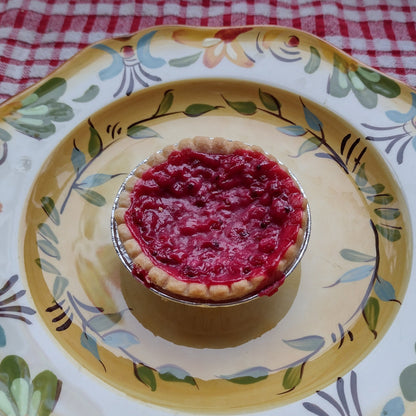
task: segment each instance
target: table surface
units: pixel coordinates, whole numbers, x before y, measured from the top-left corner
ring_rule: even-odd
[[[107,38],[122,36],[156,25],[229,26],[250,25],[278,25],[297,28],[321,37],[364,63],[416,88],[416,0],[326,0],[322,1],[308,0],[173,0],[160,1],[152,0],[139,1],[123,0],[2,0],[0,4],[0,102],[4,101],[45,77],[79,51],[94,42]]]

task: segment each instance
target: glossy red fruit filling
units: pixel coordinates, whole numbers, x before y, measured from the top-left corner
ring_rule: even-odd
[[[236,281],[263,274],[270,275],[289,247],[296,242],[298,232],[302,225],[304,197],[294,181],[286,171],[261,153],[248,150],[238,150],[231,154],[209,154],[186,149],[172,152],[166,162],[149,169],[136,184],[131,197],[131,205],[125,215],[127,225],[144,252],[156,266],[183,281],[210,284],[231,284]]]

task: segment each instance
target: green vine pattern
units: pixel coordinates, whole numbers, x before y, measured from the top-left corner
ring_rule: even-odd
[[[38,238],[37,243],[39,250],[46,257],[40,257],[35,260],[36,265],[41,268],[43,272],[54,276],[52,293],[54,300],[52,305],[45,310],[52,315],[52,322],[56,324],[56,332],[66,331],[71,325],[76,314],[81,321],[82,332],[80,342],[101,364],[105,372],[105,364],[101,359],[97,339],[111,347],[119,349],[127,357],[131,360],[135,377],[153,391],[156,389],[156,374],[163,380],[168,382],[179,381],[196,386],[196,381],[190,374],[174,365],[166,365],[155,369],[144,363],[138,358],[129,353],[128,348],[140,342],[133,333],[115,328],[122,318],[124,311],[107,313],[100,307],[85,304],[68,290],[69,280],[61,272],[55,263],[61,259],[58,237],[52,228],[61,225],[61,218],[74,191],[88,203],[98,207],[104,206],[107,202],[104,196],[95,189],[122,173],[111,175],[100,173],[85,176],[86,169],[116,141],[121,131],[119,125],[107,126],[106,130],[112,140],[105,146],[99,133],[95,128],[91,120],[88,120],[89,130],[88,150],[86,154],[82,152],[74,139],[71,161],[74,172],[74,179],[70,185],[61,206],[57,207],[54,200],[48,195],[41,198],[41,206],[51,222],[52,226],[44,222],[40,224],[37,229]],[[170,112],[174,97],[171,89],[167,90],[164,94],[159,106],[152,116],[134,123],[127,127],[127,136],[135,140],[159,137],[158,133],[146,125],[148,122],[162,117],[167,117],[180,113],[188,117],[197,117],[220,108],[200,103],[189,105],[183,110]]]
[[[398,241],[401,237],[401,228],[388,223],[400,217],[400,210],[394,206],[394,196],[385,191],[385,186],[381,184],[369,184],[363,160],[367,147],[361,138],[354,138],[349,133],[340,140],[340,148],[336,149],[327,142],[322,122],[305,104],[301,97],[300,100],[306,125],[301,124],[285,117],[282,106],[277,97],[259,88],[259,99],[261,106],[252,101],[235,101],[222,97],[226,104],[242,116],[251,116],[258,112],[266,113],[284,123],[284,126],[276,126],[279,131],[291,137],[301,137],[305,138],[295,157],[299,157],[308,152],[314,152],[314,156],[334,162],[347,174],[354,174],[357,186],[369,203],[376,207],[372,210],[382,222],[375,224],[371,219],[370,224],[374,234],[375,248],[375,257],[349,249],[342,250],[340,254],[345,259],[353,262],[372,263],[359,266],[347,272],[336,281],[330,288],[340,283],[345,283],[369,279],[369,284],[360,305],[344,325],[339,324],[339,337],[332,332],[331,337],[335,343],[339,338],[339,348],[343,345],[346,333],[352,341],[354,335],[349,331],[345,332],[344,327],[356,315],[361,312],[364,319],[370,331],[377,337],[377,326],[380,310],[379,300],[400,303],[396,298],[395,291],[391,283],[381,277],[378,273],[378,268],[380,260],[379,243],[380,236],[391,242]],[[287,392],[293,390],[301,381],[305,366],[311,356],[307,356],[303,361],[288,368],[284,376],[283,385]],[[313,355],[317,353],[323,345],[316,344]],[[302,340],[317,340],[316,336],[308,336]],[[270,373],[270,370],[263,369],[263,376]],[[254,380],[260,381],[262,376],[257,376]],[[306,350],[303,344],[300,349]],[[376,296],[370,296],[373,291]]]
[[[221,95],[222,103],[216,106],[200,103],[194,103],[181,110],[172,110],[174,99],[174,90],[168,89],[164,93],[157,109],[152,115],[130,124],[126,129],[127,136],[135,140],[160,137],[159,133],[148,125],[154,120],[179,114],[185,117],[197,117],[229,107],[245,118],[262,111],[279,121],[278,131],[292,137],[300,137],[304,139],[295,157],[300,157],[306,153],[313,152],[315,156],[337,164],[347,174],[353,174],[358,188],[374,208],[374,214],[384,222],[374,223],[371,219],[370,226],[374,232],[375,246],[375,256],[345,248],[340,254],[345,260],[361,264],[338,278],[332,286],[368,279],[368,288],[359,306],[349,320],[360,312],[370,331],[377,338],[377,325],[380,308],[379,300],[387,302],[397,302],[394,287],[378,274],[379,257],[379,237],[394,242],[401,238],[400,228],[388,224],[400,217],[400,210],[394,206],[394,198],[382,184],[369,184],[366,173],[364,158],[367,148],[360,138],[353,138],[351,134],[345,135],[340,142],[340,149],[335,149],[326,139],[323,124],[300,98],[300,102],[306,122],[305,126],[286,117],[277,97],[259,88],[259,105],[252,101],[235,101]],[[38,228],[38,248],[49,259],[39,258],[34,261],[45,273],[55,276],[53,287],[54,303],[46,310],[53,315],[52,322],[57,324],[56,331],[63,331],[69,328],[75,315],[81,320],[82,332],[80,343],[100,362],[106,371],[105,364],[101,359],[97,340],[120,350],[132,361],[134,377],[154,392],[157,388],[158,378],[164,382],[180,381],[197,387],[196,379],[183,369],[171,364],[154,369],[129,352],[128,347],[141,342],[133,333],[115,328],[126,311],[108,313],[101,308],[83,303],[68,290],[68,280],[53,263],[61,259],[57,237],[51,226],[43,222]],[[88,203],[101,207],[107,203],[103,195],[90,188],[96,188],[117,176],[100,173],[84,177],[85,170],[121,136],[123,127],[107,125],[106,133],[113,139],[105,147],[101,136],[89,119],[90,135],[88,145],[88,154],[84,154],[74,141],[71,159],[74,171],[74,179],[60,208],[56,207],[52,197],[44,196],[41,200],[41,205],[54,227],[58,227],[66,206],[74,191]],[[237,384],[244,385],[261,382],[276,372],[285,371],[282,383],[282,394],[290,392],[300,384],[307,364],[325,345],[325,339],[318,335],[309,335],[297,339],[283,340],[288,346],[307,353],[302,359],[280,368],[253,367],[234,374],[220,375],[221,379]],[[331,333],[332,341],[342,347],[346,334],[353,341],[353,334],[343,328],[348,322],[338,326],[339,334]]]

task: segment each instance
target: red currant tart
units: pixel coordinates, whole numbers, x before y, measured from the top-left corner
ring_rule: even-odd
[[[196,137],[182,140],[176,145],[166,147],[138,166],[126,181],[117,199],[114,214],[118,236],[133,266],[133,274],[145,284],[173,297],[194,302],[221,303],[244,299],[256,294],[273,294],[284,281],[287,269],[298,257],[305,245],[308,223],[307,201],[297,182],[283,165],[258,147],[219,138]]]

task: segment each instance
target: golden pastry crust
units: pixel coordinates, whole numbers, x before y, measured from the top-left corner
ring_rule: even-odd
[[[114,218],[117,225],[118,235],[129,257],[132,261],[136,270],[144,271],[148,284],[175,297],[204,302],[221,302],[232,301],[245,298],[263,289],[273,279],[263,274],[244,279],[228,284],[213,284],[207,285],[202,283],[182,281],[171,275],[157,266],[152,261],[144,252],[129,230],[125,220],[125,214],[131,204],[131,194],[137,182],[147,170],[166,161],[172,152],[188,148],[200,152],[216,154],[232,154],[238,149],[250,150],[261,153],[274,162],[279,164],[280,168],[288,172],[287,168],[279,163],[273,156],[265,153],[260,147],[248,145],[238,141],[231,141],[221,138],[211,138],[198,136],[192,139],[184,139],[175,145],[171,145],[154,154],[136,168],[124,185],[124,190],[120,193],[117,205],[114,212]],[[275,269],[276,279],[279,279],[296,258],[303,245],[308,222],[307,201],[304,196],[302,205],[303,212],[302,223],[296,241],[284,254]]]

